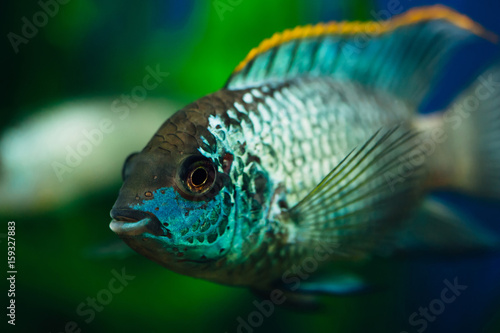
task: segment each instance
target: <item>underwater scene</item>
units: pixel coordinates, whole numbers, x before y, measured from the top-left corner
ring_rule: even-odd
[[[2,332],[387,332],[500,332],[500,3],[492,0],[427,1],[423,0],[272,0],[148,1],[42,0],[4,3],[2,55],[4,59],[0,136],[0,250],[2,257]]]

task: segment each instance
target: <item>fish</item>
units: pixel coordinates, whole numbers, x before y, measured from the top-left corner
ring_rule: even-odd
[[[181,109],[164,122],[143,150],[127,157],[122,170],[123,184],[111,212],[110,228],[133,250],[174,272],[226,285],[246,287],[261,295],[280,287],[289,296],[305,294],[350,294],[366,290],[366,281],[347,271],[326,269],[340,262],[362,262],[376,256],[388,256],[420,248],[456,252],[489,249],[498,245],[498,239],[431,194],[437,189],[446,188],[496,200],[500,199],[500,65],[494,62],[465,90],[457,95],[448,108],[426,115],[417,112],[425,98],[435,87],[440,70],[453,50],[465,41],[475,39],[496,42],[497,36],[469,18],[448,7],[438,5],[411,9],[386,21],[372,22],[331,22],[297,27],[274,35],[252,50],[235,69],[222,89],[201,98]]]

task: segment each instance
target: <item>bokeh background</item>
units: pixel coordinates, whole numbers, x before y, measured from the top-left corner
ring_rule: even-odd
[[[41,4],[34,1],[7,1],[2,4],[2,73],[0,139],[0,219],[1,277],[6,273],[7,241],[7,221],[16,220],[17,283],[16,288],[16,327],[6,326],[6,331],[33,332],[162,332],[236,332],[239,316],[246,319],[253,310],[255,297],[247,290],[222,286],[174,274],[128,250],[108,228],[110,210],[120,186],[121,163],[129,153],[141,149],[163,121],[179,107],[221,87],[232,70],[251,48],[275,32],[303,24],[332,20],[372,20],[373,13],[388,9],[388,1],[363,0],[345,1],[312,0],[128,1],[66,0],[44,23]],[[368,274],[376,275],[382,286],[379,291],[364,295],[337,298],[323,297],[324,308],[320,312],[306,313],[279,308],[254,332],[418,332],[409,322],[409,315],[440,296],[444,279],[454,280],[469,287],[433,321],[428,323],[425,332],[500,332],[500,254],[449,258],[428,256],[402,260],[377,260],[362,269]],[[451,98],[498,55],[498,46],[477,39],[458,50],[443,70],[443,77],[421,111],[427,112],[445,107]],[[451,193],[438,193],[442,198],[482,224],[498,229],[500,204]],[[500,3],[495,0],[453,0],[440,2],[467,14],[493,32],[500,34]],[[88,314],[82,315],[76,309],[89,298],[103,297],[115,270],[135,277],[90,319]],[[115,108],[142,83],[148,69],[158,67],[169,75],[125,115]],[[113,129],[94,138],[95,143],[87,148],[88,154],[75,159],[72,167],[54,172],[54,162],[65,163],[69,147],[75,149],[87,138],[83,133],[97,129],[102,119],[109,119]],[[35,15],[40,24],[34,31],[26,31],[33,36],[19,43],[17,53],[11,45],[12,33],[21,36],[25,17],[32,23]],[[437,2],[418,0],[399,0],[404,9]],[[0,289],[2,309],[7,306],[7,283],[3,277]],[[7,319],[2,312],[2,328]]]

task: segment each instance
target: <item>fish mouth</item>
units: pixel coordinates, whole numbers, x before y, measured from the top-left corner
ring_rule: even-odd
[[[109,226],[111,230],[121,237],[125,236],[137,236],[146,233],[150,233],[157,236],[164,236],[164,232],[159,221],[155,215],[147,212],[144,212],[131,209],[112,209],[110,214],[112,219]]]

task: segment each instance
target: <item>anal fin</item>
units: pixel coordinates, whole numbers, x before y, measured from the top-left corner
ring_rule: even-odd
[[[445,254],[482,253],[500,250],[500,237],[483,228],[476,222],[434,197],[425,200],[420,210],[407,227],[403,230],[399,236],[397,248],[396,252],[411,253],[420,253]]]

